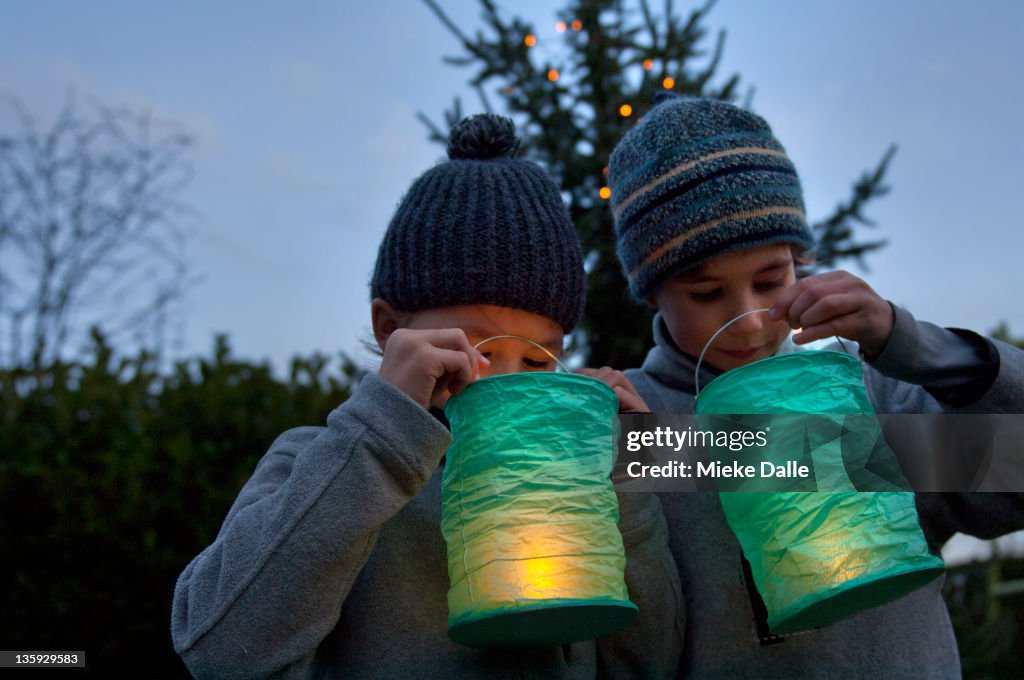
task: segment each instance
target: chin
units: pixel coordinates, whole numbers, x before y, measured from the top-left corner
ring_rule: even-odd
[[[749,358],[742,358],[727,356],[721,359],[722,366],[720,368],[723,370],[730,370],[754,363],[764,358],[768,358],[770,354],[760,352]]]

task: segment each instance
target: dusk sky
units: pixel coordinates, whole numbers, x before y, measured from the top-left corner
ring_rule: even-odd
[[[227,332],[237,355],[268,360],[281,372],[294,354],[345,352],[364,363],[373,362],[359,342],[369,336],[368,280],[382,233],[411,180],[443,157],[415,115],[420,110],[436,120],[460,93],[467,113],[482,108],[465,84],[469,72],[442,64],[442,56],[459,53],[457,41],[418,0],[347,3],[80,2],[4,2],[4,28],[0,48],[0,131],[16,128],[8,96],[17,96],[44,124],[51,123],[70,89],[82,101],[144,109],[178,122],[197,137],[190,159],[196,175],[182,198],[198,211],[188,248],[188,261],[199,282],[188,292],[178,357],[209,353],[215,333]],[[768,120],[800,171],[810,220],[826,217],[862,171],[873,168],[891,143],[900,145],[887,179],[893,193],[868,207],[878,229],[861,234],[889,239],[890,246],[870,258],[868,274],[852,268],[885,296],[925,320],[987,332],[1004,320],[1015,335],[1024,335],[1024,241],[1020,234],[1024,141],[1019,125],[1024,107],[1024,2],[920,0],[846,2],[721,0],[708,16],[710,32],[728,31],[720,78],[738,71],[744,89],[754,86],[753,109]],[[554,4],[532,1],[499,4],[533,21],[542,49],[557,51]],[[479,25],[479,6],[468,0],[440,0],[457,24],[471,32]],[[688,12],[692,4],[676,2],[677,12]]]
[[[215,332],[227,332],[237,354],[283,367],[293,354],[342,351],[370,363],[358,340],[369,335],[368,281],[378,242],[400,198],[416,176],[443,157],[414,114],[420,110],[437,120],[458,93],[469,113],[481,108],[465,84],[468,72],[441,63],[442,55],[458,53],[458,44],[421,1],[407,0],[370,3],[207,3],[57,2],[6,2],[4,40],[0,42],[0,90],[19,97],[43,123],[51,122],[70,87],[84,105],[93,100],[147,110],[180,123],[198,139],[190,157],[196,176],[182,197],[199,212],[188,247],[188,262],[199,281],[188,293],[179,357],[209,352]],[[875,165],[891,142],[900,145],[888,177],[893,192],[869,207],[879,237],[890,239],[889,247],[869,259],[870,273],[859,272],[883,295],[925,320],[989,331],[1002,321],[1024,336],[1024,278],[1018,204],[1024,143],[1018,129],[1024,91],[1017,69],[1024,63],[1024,5],[1007,0],[977,3],[942,1],[860,2],[721,0],[709,14],[708,29],[728,31],[721,76],[738,71],[745,87],[754,87],[753,108],[769,121],[801,172],[810,220],[822,218],[849,195],[852,180]],[[501,5],[533,21],[543,49],[557,51],[553,4],[533,1]],[[450,0],[441,3],[467,32],[480,25],[476,2]],[[0,129],[13,130],[13,113],[5,101],[0,108]]]

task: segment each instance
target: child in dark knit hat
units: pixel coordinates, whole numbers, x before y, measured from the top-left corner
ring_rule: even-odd
[[[479,376],[553,369],[564,339],[581,318],[585,297],[582,252],[557,186],[539,165],[514,158],[519,144],[511,121],[491,114],[464,119],[451,133],[447,161],[423,173],[402,200],[381,243],[371,283],[372,331],[383,353],[378,373],[366,375],[349,400],[330,413],[325,427],[302,427],[284,433],[273,443],[231,509],[215,541],[183,571],[175,591],[171,625],[175,647],[196,677],[526,677],[664,677],[674,675],[679,655],[678,578],[671,565],[661,508],[653,495],[626,494],[620,500],[620,528],[626,555],[626,585],[641,613],[634,627],[596,641],[521,650],[480,650],[456,645],[447,638],[447,559],[440,526],[442,460],[452,438],[438,409]],[[613,386],[623,410],[647,410],[623,374],[606,368],[582,371]],[[536,344],[506,337],[475,345],[494,336],[522,336]]]
[[[771,313],[749,313],[727,327],[707,350],[701,365],[700,386],[733,368],[797,348],[793,346],[836,335],[856,342],[865,364],[863,381],[878,413],[1021,413],[1024,409],[1024,352],[968,331],[945,329],[918,321],[877,294],[868,284],[848,272],[835,271],[797,279],[796,268],[814,248],[796,170],[764,119],[724,102],[663,95],[611,153],[608,175],[619,257],[634,298],[655,308],[655,342],[641,368],[625,372],[655,413],[693,413],[696,361],[715,332],[744,313],[767,308]],[[781,638],[769,635],[763,606],[742,559],[740,545],[726,523],[717,493],[662,494],[672,551],[684,586],[685,632],[682,674],[703,677],[960,677],[958,652],[938,579],[900,599],[817,630]],[[937,550],[956,530],[989,538],[1024,526],[1024,502],[1020,494],[919,494],[915,498],[928,544]],[[791,340],[790,329],[802,329]]]

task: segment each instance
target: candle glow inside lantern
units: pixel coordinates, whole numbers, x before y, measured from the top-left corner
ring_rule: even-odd
[[[858,611],[897,599],[939,576],[945,570],[941,557],[930,553],[920,526],[913,492],[876,490],[896,488],[886,479],[868,474],[852,474],[852,478],[871,481],[855,486],[843,463],[878,456],[882,446],[896,467],[895,456],[884,443],[877,420],[849,414],[874,414],[864,388],[860,363],[848,354],[834,351],[805,351],[775,356],[727,371],[699,392],[695,408],[703,427],[721,428],[724,419],[712,414],[731,414],[732,427],[742,427],[743,418],[735,414],[752,414],[761,428],[770,422],[769,449],[753,452],[755,456],[772,458],[772,440],[795,450],[775,450],[778,458],[799,456],[815,470],[817,492],[721,492],[720,499],[728,523],[740,543],[768,612],[768,626],[774,634],[786,634],[828,625]],[[812,414],[805,418],[784,414]]]
[[[531,646],[564,644],[606,635],[630,625],[637,616],[637,607],[630,602],[624,580],[625,556],[618,526],[618,505],[610,477],[616,451],[618,399],[613,390],[599,380],[575,374],[542,372],[501,375],[477,380],[448,400],[446,411],[454,439],[447,452],[443,482],[442,529],[447,546],[450,582],[448,632],[453,641],[473,647]]]

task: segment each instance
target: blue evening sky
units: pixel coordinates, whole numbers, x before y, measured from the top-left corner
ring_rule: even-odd
[[[366,362],[373,361],[358,345],[369,333],[368,279],[380,238],[401,195],[417,175],[442,157],[414,115],[421,110],[436,120],[459,92],[470,113],[480,108],[465,84],[467,72],[441,63],[442,55],[458,53],[456,41],[418,0],[371,2],[91,2],[5,2],[0,49],[0,90],[17,96],[44,122],[51,121],[70,87],[81,99],[144,108],[181,123],[198,137],[191,158],[196,175],[183,197],[200,213],[187,252],[192,269],[202,280],[189,292],[179,357],[209,352],[215,332],[227,332],[238,355],[271,361],[281,371],[294,353],[345,351]],[[888,179],[894,191],[868,208],[890,246],[870,259],[866,278],[880,293],[928,321],[989,331],[1002,319],[1024,336],[1024,274],[1020,206],[1024,136],[1018,131],[1024,106],[1024,4],[1011,1],[918,0],[849,2],[720,0],[706,26],[729,32],[721,74],[740,72],[744,85],[756,87],[752,107],[769,120],[801,172],[810,219],[825,217],[861,172],[875,165],[891,142],[900,145]],[[532,0],[502,5],[532,20],[545,47],[556,42],[554,5]],[[469,0],[441,0],[454,20],[469,32],[479,24],[478,4]],[[0,131],[13,128],[11,109],[0,106]]]
[[[188,253],[192,271],[202,279],[189,293],[178,356],[209,354],[214,333],[228,332],[237,355],[271,361],[280,373],[295,353],[344,351],[364,362],[373,362],[358,341],[369,336],[368,280],[380,238],[400,197],[416,176],[443,156],[414,115],[421,110],[436,120],[458,92],[474,113],[478,102],[465,86],[466,72],[441,64],[441,55],[459,52],[455,40],[418,0],[384,0],[377,2],[98,2],[5,0],[0,43],[0,92],[16,95],[44,122],[52,121],[70,87],[80,99],[143,108],[183,124],[196,135],[194,179],[183,198],[199,211]],[[827,216],[862,171],[873,167],[891,142],[900,146],[888,179],[894,191],[868,210],[891,245],[871,259],[867,279],[880,293],[929,321],[989,331],[1001,320],[1024,336],[1024,240],[1020,235],[1024,142],[1019,123],[1024,109],[1024,4],[1010,0],[790,1],[721,0],[711,13],[708,28],[729,32],[721,74],[737,71],[756,92],[752,106],[768,119],[800,170],[810,219]],[[533,21],[544,47],[556,41],[554,4],[530,0],[501,3]],[[469,0],[440,0],[455,21],[469,32],[478,25],[478,4]],[[959,560],[986,554],[988,546],[958,536],[946,554]],[[0,106],[0,131],[13,129],[12,110]],[[1005,548],[1022,550],[1019,534]]]

